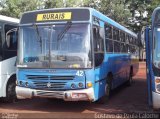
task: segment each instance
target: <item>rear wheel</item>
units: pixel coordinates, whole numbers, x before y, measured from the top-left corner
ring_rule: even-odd
[[[2,101],[5,102],[12,102],[16,101],[17,97],[16,96],[15,86],[16,88],[16,80],[12,80],[12,79],[8,82],[6,90],[6,97],[2,98]]]
[[[129,80],[127,81],[127,85],[130,86],[132,85],[133,81],[133,70],[131,68],[129,76]]]

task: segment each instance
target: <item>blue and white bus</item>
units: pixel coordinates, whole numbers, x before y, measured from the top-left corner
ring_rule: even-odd
[[[19,97],[27,98],[38,97],[55,98],[62,99],[66,101],[95,101],[108,99],[111,90],[126,82],[131,85],[132,80],[132,76],[134,76],[138,70],[139,65],[138,62],[138,44],[137,35],[131,31],[109,18],[92,8],[63,8],[59,9],[50,9],[27,12],[23,14],[20,22],[19,31],[18,59],[17,72],[17,81],[16,92]]]
[[[151,27],[147,27],[145,31],[146,50],[146,57],[147,75],[148,93],[148,95],[149,105],[153,107],[155,109],[159,109],[160,107],[160,6],[153,11],[152,18],[152,23]]]
[[[0,16],[0,99],[6,102],[11,102],[15,100],[16,98],[16,94],[15,90],[16,84],[16,64],[17,48],[17,44],[18,36],[16,30],[14,32],[14,29],[18,27],[19,19],[9,17],[1,15]]]

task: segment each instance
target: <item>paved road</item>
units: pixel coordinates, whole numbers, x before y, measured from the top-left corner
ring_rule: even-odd
[[[92,117],[96,117],[95,113],[123,113],[152,112],[152,109],[149,108],[147,104],[147,93],[146,74],[145,63],[140,63],[140,66],[138,74],[134,77],[134,81],[132,86],[130,87],[124,85],[119,88],[113,92],[113,95],[112,95],[110,100],[105,104],[101,104],[85,102],[65,102],[60,100],[51,102],[46,99],[34,99],[30,100],[30,99],[25,100],[21,100],[17,102],[10,104],[8,104],[0,103],[0,111],[2,114],[9,113],[23,113],[23,117],[28,117],[26,118],[32,117],[36,118],[41,117],[56,117],[54,118],[60,117],[69,118],[73,117],[74,118],[81,117],[85,118]]]

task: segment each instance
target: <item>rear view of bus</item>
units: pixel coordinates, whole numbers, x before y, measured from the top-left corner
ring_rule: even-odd
[[[4,16],[0,15],[0,99],[1,99],[6,102],[10,102],[13,101],[16,97],[15,89],[16,83],[16,65],[17,47],[17,41],[18,36],[16,30],[15,30],[18,26],[19,20],[14,18]]]
[[[155,9],[152,15],[152,24],[151,28],[147,27],[145,32],[146,46],[146,53],[147,75],[148,90],[148,94],[149,104],[155,109],[156,109],[160,108],[160,7]]]

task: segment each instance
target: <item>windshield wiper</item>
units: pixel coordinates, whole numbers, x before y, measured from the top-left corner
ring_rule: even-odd
[[[42,39],[39,32],[38,28],[36,24],[34,24],[34,28],[35,28],[37,34],[36,34],[38,42],[40,42],[41,51],[42,53]]]
[[[72,24],[72,22],[70,20],[68,23],[67,21],[67,25],[66,23],[64,30],[63,28],[63,31],[60,32],[58,36],[58,40],[64,39],[63,38],[65,34],[70,28]]]

